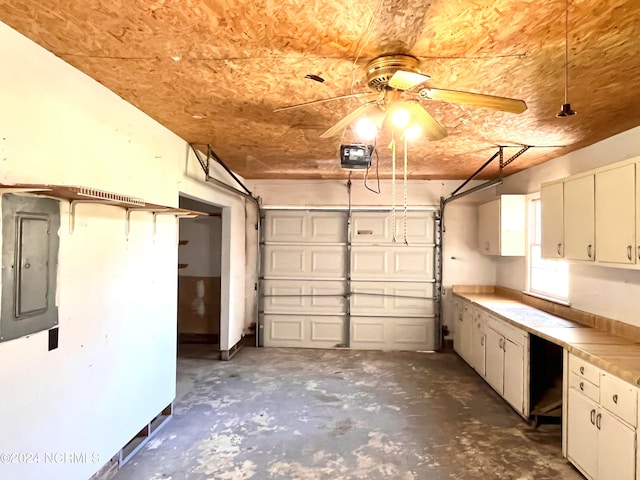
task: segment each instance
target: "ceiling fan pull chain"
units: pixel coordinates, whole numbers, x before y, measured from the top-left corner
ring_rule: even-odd
[[[405,132],[404,141],[404,151],[403,188],[403,197],[404,217],[403,222],[404,244],[408,246],[407,233],[407,214],[408,184],[407,180],[408,160],[408,155],[407,151],[408,145],[407,138]]]
[[[396,240],[396,147],[393,130],[392,132],[391,148],[392,152],[392,240],[395,244]]]

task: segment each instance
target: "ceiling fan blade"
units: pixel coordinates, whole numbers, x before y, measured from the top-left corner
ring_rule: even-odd
[[[339,121],[334,125],[320,135],[321,138],[327,138],[335,135],[341,131],[355,121],[358,117],[363,116],[367,113],[372,111],[378,108],[374,101],[371,101],[360,106],[348,114]]]
[[[389,87],[400,90],[410,90],[430,79],[430,77],[426,75],[414,72],[399,70],[397,70],[389,80],[388,83]]]
[[[432,88],[423,88],[418,93],[419,98],[426,100],[430,99],[453,103],[464,104],[494,109],[514,113],[523,113],[527,108],[526,103],[522,100],[504,97],[481,94],[461,91]]]
[[[316,104],[319,104],[333,101],[338,100],[363,97],[375,96],[379,96],[379,93],[375,92],[360,92],[362,93],[357,93],[315,100],[294,105],[287,106],[274,109],[274,112],[278,112],[300,108]]]
[[[409,103],[408,109],[411,115],[411,118],[423,128],[425,136],[432,141],[439,140],[447,136],[448,132],[444,128],[423,106],[416,102],[406,102]]]

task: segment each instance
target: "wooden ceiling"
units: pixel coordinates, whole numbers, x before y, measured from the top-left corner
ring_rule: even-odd
[[[497,145],[507,145],[506,158],[518,151],[517,145],[535,145],[504,170],[508,175],[640,125],[640,9],[637,0],[569,0],[570,102],[579,115],[562,119],[555,116],[564,100],[565,0],[84,0],[0,0],[0,19],[117,93],[190,143],[210,144],[219,157],[245,178],[345,178],[337,160],[341,137],[323,139],[318,136],[361,102],[354,98],[274,114],[275,107],[367,90],[364,65],[381,54],[404,53],[419,57],[422,71],[431,76],[430,86],[525,99],[529,108],[521,115],[431,101],[424,105],[448,130],[449,136],[433,143],[420,138],[409,145],[410,178],[435,179],[465,178],[494,153]],[[378,136],[381,176],[390,177],[391,166],[388,135]],[[482,175],[489,178],[497,173],[496,164]],[[308,74],[321,76],[325,83],[304,78]],[[352,142],[351,132],[347,130],[341,142]]]

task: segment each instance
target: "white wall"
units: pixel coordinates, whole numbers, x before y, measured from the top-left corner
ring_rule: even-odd
[[[571,264],[569,268],[569,300],[574,308],[605,316],[640,327],[640,271],[627,270],[580,264]],[[498,187],[498,193],[530,193],[539,191],[540,184],[562,178],[640,155],[640,126],[585,148],[570,153],[541,165],[507,177],[502,185]],[[526,259],[522,258],[496,258],[497,276],[497,284],[522,291],[526,283]]]
[[[184,276],[207,277],[220,277],[221,271],[221,247],[222,221],[221,217],[202,216],[180,220],[180,239],[189,242],[179,247],[179,263],[187,264],[187,267],[179,270],[179,275]]]
[[[92,475],[175,396],[177,253],[177,224],[174,216],[158,215],[155,237],[150,212],[133,212],[129,236],[125,236],[125,212],[116,206],[78,205],[74,234],[68,234],[68,203],[62,200],[58,289],[60,345],[48,353],[46,331],[0,344],[0,452],[29,452],[40,455],[40,463],[0,464],[0,478],[9,480],[32,478],[83,480]],[[201,181],[204,175],[185,142],[114,94],[0,22],[0,182],[81,185],[143,198],[149,202],[177,206],[179,191],[223,207],[223,231],[227,232],[221,269],[227,274],[227,335],[222,340],[231,346],[240,339],[245,323],[245,201]],[[87,462],[44,463],[45,453],[88,453]]]
[[[450,286],[461,283],[495,284],[495,265],[490,259],[478,253],[477,242],[477,215],[475,207],[464,198],[446,206],[443,260],[443,324],[452,328],[451,318],[452,314]],[[346,181],[326,180],[248,180],[248,186],[260,197],[265,206],[331,206],[348,207],[348,198]],[[439,206],[440,198],[449,196],[452,191],[460,185],[461,181],[409,181],[408,202],[410,206]],[[392,202],[392,194],[391,181],[385,180],[381,182],[381,194],[377,195],[365,189],[363,185],[362,173],[353,175],[352,184],[352,206],[390,206]],[[402,217],[402,189],[401,182],[397,183],[396,191],[400,220]],[[468,189],[482,182],[470,182]],[[374,182],[370,180],[368,185],[372,186]]]

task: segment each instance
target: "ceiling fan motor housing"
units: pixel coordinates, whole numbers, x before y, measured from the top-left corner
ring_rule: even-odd
[[[367,64],[367,82],[370,89],[378,91],[384,91],[387,87],[389,81],[395,72],[399,70],[420,73],[419,68],[419,60],[413,56],[401,54],[395,55],[387,55],[375,58]]]

